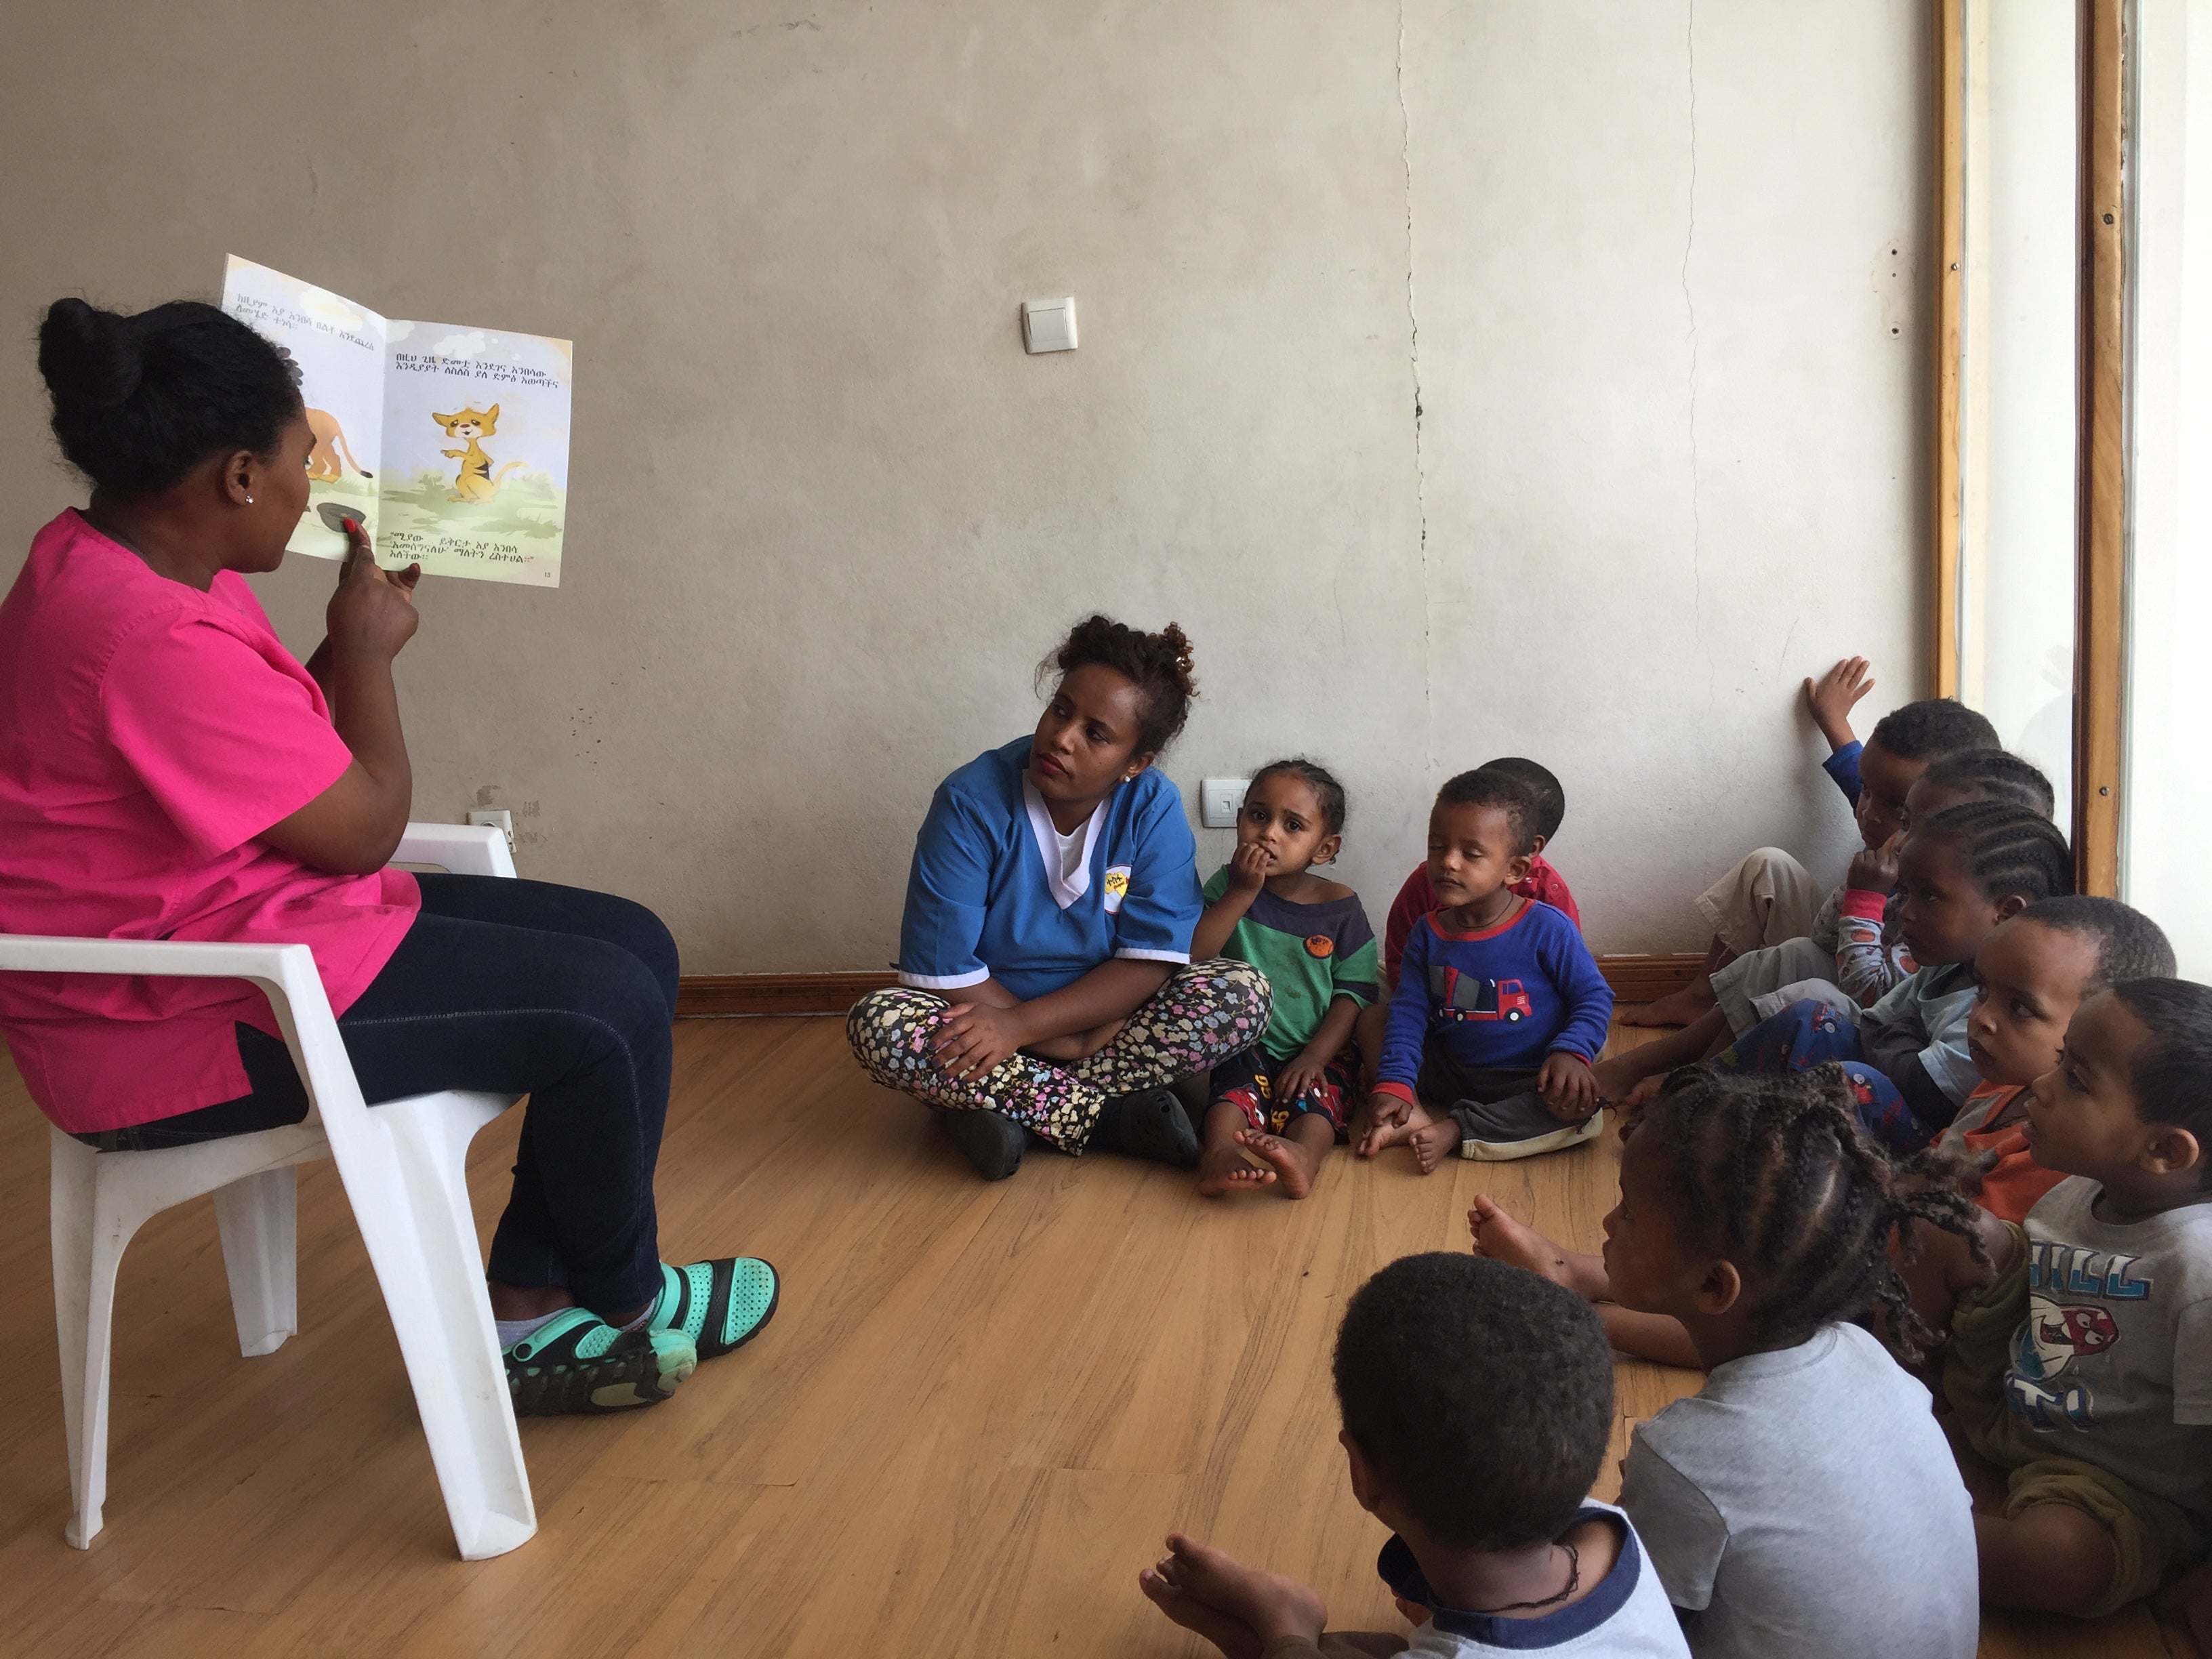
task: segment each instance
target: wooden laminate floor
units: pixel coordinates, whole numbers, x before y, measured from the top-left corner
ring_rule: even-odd
[[[1334,1156],[1313,1200],[1197,1200],[1186,1175],[1121,1159],[1036,1157],[1010,1182],[979,1184],[916,1109],[860,1079],[833,1019],[684,1022],[659,1188],[668,1254],[762,1253],[785,1273],[782,1310],[756,1345],[704,1368],[672,1404],[628,1418],[533,1421],[522,1427],[542,1528],[532,1543],[494,1563],[457,1560],[374,1282],[327,1163],[302,1172],[299,1227],[302,1333],[271,1357],[238,1356],[210,1205],[197,1202],[150,1223],[125,1258],[118,1299],[107,1528],[86,1553],[63,1544],[68,1492],[46,1257],[46,1127],[0,1059],[0,1322],[13,1351],[14,1407],[0,1418],[0,1653],[33,1656],[502,1656],[1040,1655],[1170,1659],[1201,1650],[1140,1599],[1133,1578],[1173,1525],[1317,1585],[1340,1625],[1399,1627],[1371,1565],[1382,1533],[1350,1498],[1328,1380],[1328,1351],[1342,1299],[1379,1264],[1409,1251],[1466,1247],[1465,1208],[1480,1190],[1567,1241],[1593,1249],[1613,1183],[1618,1144],[1508,1166],[1457,1164],[1423,1179],[1403,1152],[1371,1164]],[[2160,1642],[2139,1611],[2097,1626],[1990,1620],[1984,1656],[2157,1656]],[[1622,1361],[1619,1435],[1697,1383],[1695,1375]],[[470,1168],[479,1218],[496,1216],[515,1130],[509,1120],[479,1138]]]

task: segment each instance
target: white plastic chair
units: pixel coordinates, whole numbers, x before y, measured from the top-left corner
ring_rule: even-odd
[[[475,1133],[514,1103],[515,1097],[450,1091],[366,1107],[308,947],[0,935],[0,970],[248,979],[264,989],[310,1098],[303,1123],[172,1149],[100,1152],[57,1127],[52,1131],[51,1226],[57,1320],[73,1504],[65,1539],[82,1549],[101,1530],[106,1485],[112,1308],[118,1264],[132,1234],[155,1213],[212,1192],[242,1354],[270,1354],[296,1332],[295,1164],[332,1157],[386,1302],[461,1557],[482,1560],[514,1549],[535,1533],[536,1517],[488,1297],[465,1181],[465,1152]],[[490,827],[410,824],[394,860],[510,878],[514,870],[502,833]]]

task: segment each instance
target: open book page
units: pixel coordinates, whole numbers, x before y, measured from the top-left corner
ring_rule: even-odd
[[[420,562],[425,574],[557,586],[564,530],[573,353],[568,340],[430,323],[393,320],[387,325],[388,359],[382,411],[380,562],[389,566]]]
[[[287,545],[289,551],[333,559],[343,557],[347,546],[341,514],[359,517],[374,538],[380,529],[378,490],[387,346],[386,319],[331,293],[232,255],[227,262],[222,307],[287,351],[300,371],[306,416],[315,441],[307,461],[311,501]]]

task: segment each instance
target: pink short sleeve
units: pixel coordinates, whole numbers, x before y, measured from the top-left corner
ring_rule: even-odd
[[[210,857],[240,846],[313,800],[344,773],[353,756],[330,723],[315,684],[272,637],[258,644],[210,617],[180,613],[155,620],[124,638],[101,682],[101,720],[113,747],[198,854]]]

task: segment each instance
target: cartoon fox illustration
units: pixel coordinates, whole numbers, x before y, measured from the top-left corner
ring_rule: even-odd
[[[307,408],[304,414],[313,440],[305,468],[311,480],[337,481],[344,475],[338,457],[343,454],[344,464],[365,479],[374,476],[361,468],[350,451],[339,421],[335,416],[321,409]]]
[[[520,460],[509,460],[493,473],[491,459],[482,448],[479,439],[495,434],[501,406],[495,403],[484,411],[469,408],[451,415],[432,412],[432,419],[441,426],[449,438],[467,440],[466,449],[442,449],[442,455],[461,461],[449,501],[480,502],[492,499],[506,473],[527,465]]]

